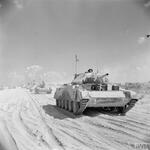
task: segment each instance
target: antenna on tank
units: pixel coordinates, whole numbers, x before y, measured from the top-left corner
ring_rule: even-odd
[[[96,73],[99,73],[98,64],[97,59],[96,62]]]
[[[77,74],[77,64],[79,61],[77,54],[75,56],[75,77]]]

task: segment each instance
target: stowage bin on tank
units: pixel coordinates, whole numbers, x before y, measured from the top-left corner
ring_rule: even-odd
[[[134,105],[138,100],[138,98],[135,92],[123,89],[122,89],[117,85],[113,85],[109,83],[107,77],[109,74],[107,73],[103,75],[99,75],[98,73],[94,73],[92,69],[89,69],[88,71],[84,73],[76,74],[74,79],[71,84],[67,84],[62,86],[62,87],[56,89],[56,91],[54,97],[56,100],[56,105],[61,108],[71,112],[76,115],[81,114],[88,107],[98,107],[106,109],[111,111],[116,110],[120,113],[125,113],[127,109],[133,107]]]

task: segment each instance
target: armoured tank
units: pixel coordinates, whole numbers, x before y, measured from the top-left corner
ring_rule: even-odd
[[[35,84],[29,89],[31,93],[32,92],[36,94],[43,94],[41,93],[51,94],[52,90],[51,88],[46,86],[44,81],[40,82],[42,83]]]
[[[82,113],[86,108],[91,107],[97,107],[109,110],[110,111],[116,111],[119,113],[126,113],[127,109],[132,108],[138,100],[139,98],[137,94],[135,92],[128,90],[123,89],[117,85],[109,83],[107,77],[109,74],[107,73],[103,75],[99,75],[99,74],[88,70],[88,72],[77,74],[75,74],[75,76],[71,84],[64,84],[64,85],[56,89],[56,91],[54,95],[54,97],[56,100],[56,106],[71,112],[76,115],[82,114]]]

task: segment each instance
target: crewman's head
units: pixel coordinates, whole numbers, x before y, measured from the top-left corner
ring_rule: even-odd
[[[88,73],[89,73],[93,72],[93,69],[88,69]]]

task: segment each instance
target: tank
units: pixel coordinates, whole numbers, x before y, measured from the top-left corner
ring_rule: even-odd
[[[108,73],[101,75],[97,73],[92,72],[88,72],[77,74],[75,74],[75,76],[71,84],[65,84],[58,88],[56,90],[54,97],[56,99],[56,103],[57,107],[59,107],[73,113],[73,114],[78,115],[82,114],[85,109],[89,107],[96,107],[109,110],[110,111],[118,111],[116,112],[125,114],[129,108],[132,108],[138,100],[139,98],[137,94],[135,92],[128,90],[123,89],[117,85],[109,83],[108,78],[107,80]]]
[[[43,94],[41,93],[47,94],[51,94],[52,90],[52,88],[47,86],[46,86],[44,81],[42,81],[42,82],[37,84],[33,84],[33,85],[30,89],[29,87],[30,92],[32,92],[36,94]]]

